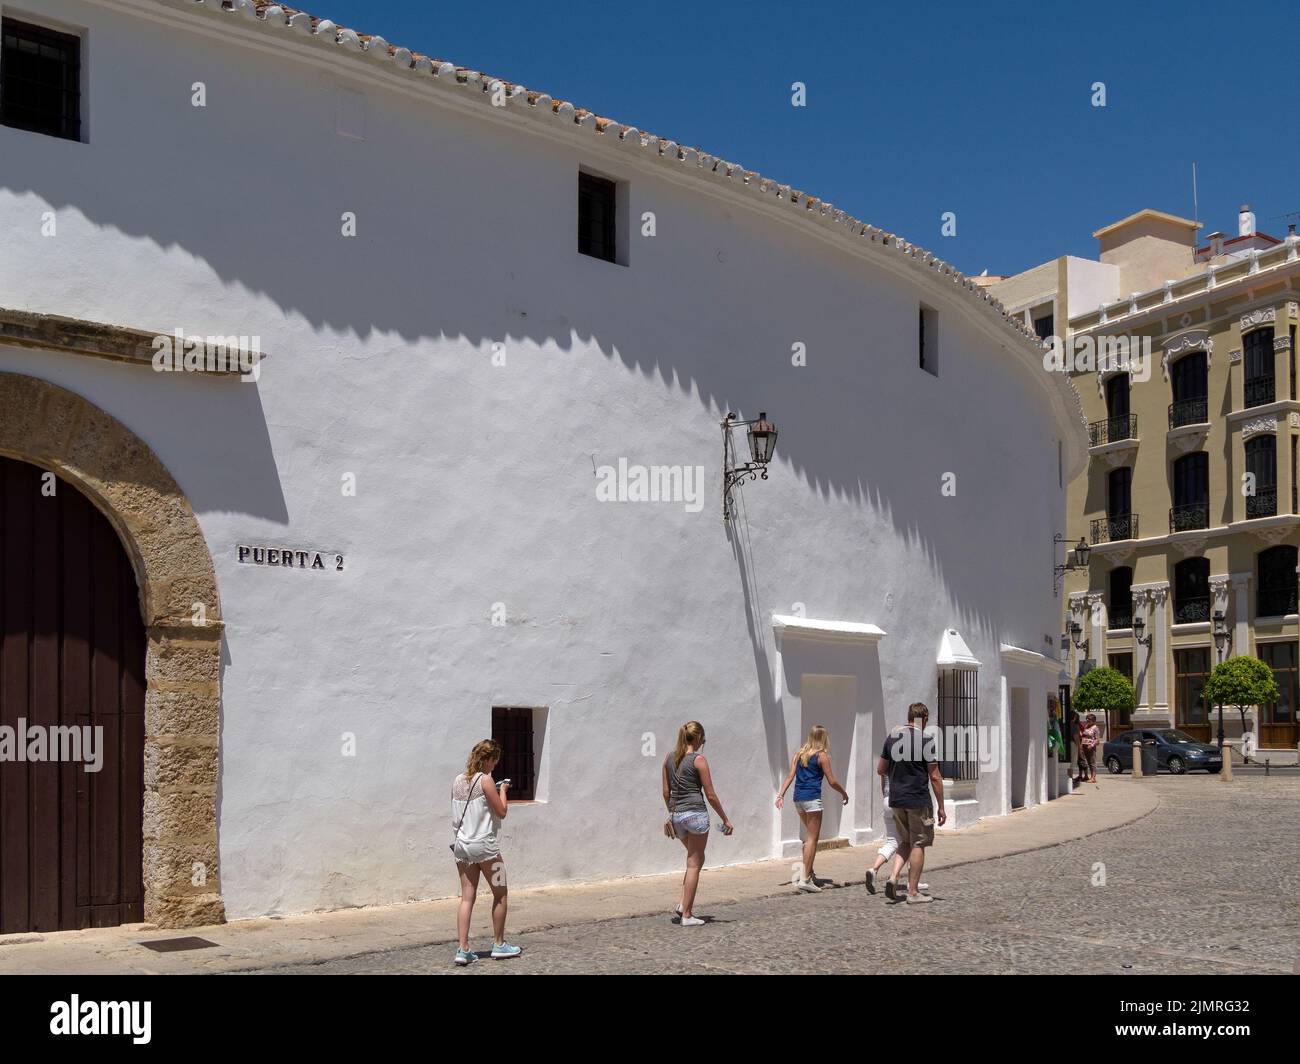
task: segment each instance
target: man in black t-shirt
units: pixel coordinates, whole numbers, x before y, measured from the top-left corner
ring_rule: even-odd
[[[939,826],[946,823],[942,780],[935,754],[934,739],[924,734],[928,718],[928,707],[918,702],[909,706],[907,726],[893,730],[886,738],[877,767],[877,773],[889,779],[889,806],[896,825],[899,847],[894,856],[889,879],[885,886],[885,894],[892,901],[898,901],[897,881],[904,864],[909,864],[907,903],[929,903],[933,898],[918,892],[926,848],[934,843],[934,814],[930,796],[931,789],[937,804]]]

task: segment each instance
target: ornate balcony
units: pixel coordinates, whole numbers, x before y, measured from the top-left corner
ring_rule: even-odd
[[[1270,404],[1275,401],[1275,381],[1272,375],[1249,378],[1244,381],[1244,408],[1250,408]]]
[[[1207,502],[1200,502],[1171,508],[1169,512],[1169,528],[1171,533],[1208,528],[1209,507]]]
[[[1210,617],[1210,596],[1202,596],[1179,598],[1175,595],[1174,614],[1174,624],[1181,624],[1208,621]]]
[[[1257,490],[1255,494],[1246,497],[1246,513],[1247,519],[1275,516],[1277,512],[1277,492],[1275,486],[1269,486]]]
[[[1168,407],[1169,428],[1172,429],[1191,424],[1202,424],[1208,422],[1208,401],[1206,397],[1198,397],[1173,403]]]
[[[1090,540],[1092,544],[1106,543],[1139,538],[1138,514],[1124,514],[1095,519],[1090,522]]]
[[[1095,447],[1127,440],[1137,440],[1137,415],[1117,416],[1090,423],[1088,427],[1090,447]]]

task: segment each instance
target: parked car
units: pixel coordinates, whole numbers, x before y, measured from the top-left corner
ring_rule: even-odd
[[[1112,775],[1132,769],[1133,741],[1139,741],[1154,746],[1158,769],[1165,769],[1174,774],[1182,774],[1188,771],[1202,769],[1214,774],[1222,770],[1222,753],[1217,745],[1200,742],[1178,729],[1144,729],[1127,731],[1106,742],[1103,747],[1103,762]]]

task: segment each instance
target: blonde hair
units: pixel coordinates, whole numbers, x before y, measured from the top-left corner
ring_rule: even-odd
[[[494,740],[488,739],[479,742],[474,746],[469,756],[466,767],[466,775],[470,776],[483,770],[483,765],[492,760],[499,760],[504,752],[500,743]]]
[[[818,724],[811,728],[806,741],[797,754],[802,766],[807,767],[811,758],[816,755],[823,752],[830,756],[830,745],[827,731],[823,725]]]
[[[686,755],[688,743],[698,748],[705,738],[704,727],[698,721],[688,721],[680,727],[674,752],[674,768],[678,768]]]

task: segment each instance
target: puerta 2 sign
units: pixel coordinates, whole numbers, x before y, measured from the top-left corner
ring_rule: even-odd
[[[304,550],[282,547],[268,547],[237,544],[238,560],[241,564],[250,564],[283,568],[344,571],[344,556],[340,553],[326,551]]]

